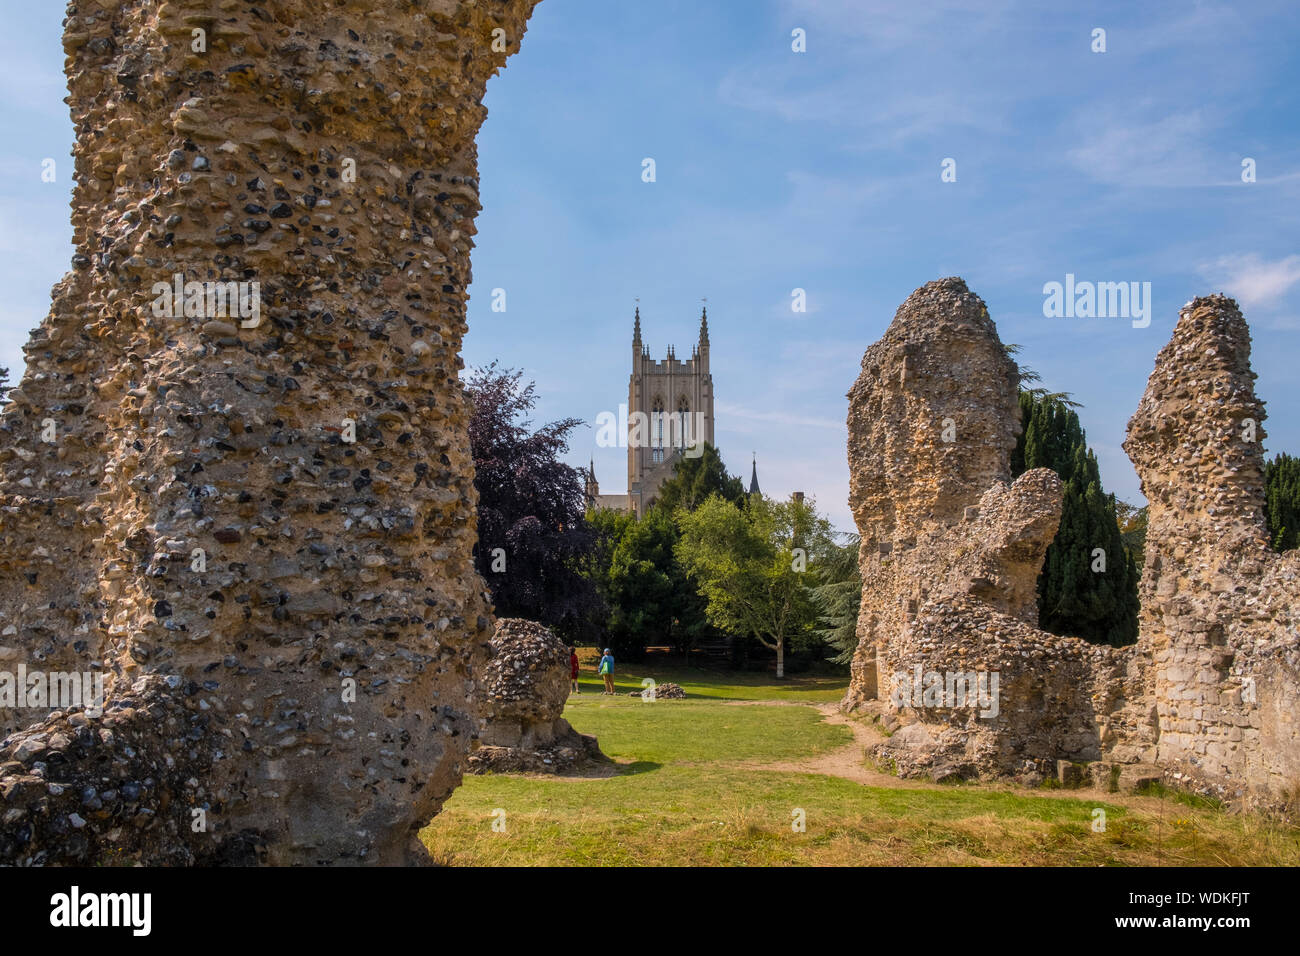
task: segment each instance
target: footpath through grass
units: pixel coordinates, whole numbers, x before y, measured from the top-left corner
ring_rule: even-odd
[[[765,769],[764,764],[789,766],[854,746],[850,729],[826,723],[815,705],[837,700],[845,690],[843,678],[799,678],[778,682],[768,676],[657,667],[644,673],[634,668],[618,678],[619,697],[601,696],[598,680],[584,680],[581,695],[571,696],[565,715],[577,730],[598,736],[602,750],[617,763],[613,776],[580,778],[510,775],[469,776],[421,836],[439,862],[454,865],[1018,865],[1300,865],[1300,831],[1250,815],[1234,815],[1163,792],[1148,796],[1032,792],[1008,786],[871,787],[840,777],[788,769]],[[645,677],[682,684],[688,699],[648,702],[626,695]],[[1097,807],[1105,811],[1105,831],[1092,830]]]

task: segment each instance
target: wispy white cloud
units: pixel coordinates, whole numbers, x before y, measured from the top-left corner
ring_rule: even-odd
[[[1300,281],[1300,255],[1292,255],[1270,261],[1255,253],[1226,255],[1199,267],[1201,273],[1235,298],[1243,308],[1268,307],[1278,303],[1289,290]]]
[[[1238,42],[1259,29],[1257,17],[1262,18],[1268,5],[1278,12],[1284,9],[1282,4],[1265,4],[1250,17],[1243,16],[1240,6],[1235,3],[1220,3],[1201,0],[1176,11],[1172,17],[1159,17],[1141,25],[1125,24],[1110,30],[1107,38],[1109,51],[1116,56],[1148,56],[1173,49],[1183,56],[1199,47],[1222,49],[1226,42]]]
[[[1213,157],[1208,144],[1216,126],[1200,109],[1179,111],[1154,118],[1141,116],[1152,109],[1148,103],[1124,116],[1115,116],[1113,110],[1094,104],[1074,115],[1071,136],[1081,144],[1067,152],[1067,158],[1075,167],[1096,181],[1113,185],[1152,187],[1185,187],[1241,184],[1239,161]]]
[[[789,123],[823,124],[864,131],[848,142],[847,148],[860,152],[865,149],[896,148],[917,138],[969,128],[990,133],[1007,131],[1002,99],[965,87],[941,84],[930,92],[893,90],[888,98],[874,98],[863,95],[862,84],[837,81],[800,89],[798,78],[790,74],[774,72],[766,68],[735,68],[724,75],[717,90],[722,105],[776,116]]]

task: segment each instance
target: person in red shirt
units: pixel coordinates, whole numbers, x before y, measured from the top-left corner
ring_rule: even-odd
[[[578,681],[580,668],[579,661],[576,651],[576,647],[570,647],[570,664],[572,687],[573,693],[580,693],[580,690]]]

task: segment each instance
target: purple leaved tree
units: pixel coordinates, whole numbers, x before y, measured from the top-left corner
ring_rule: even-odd
[[[496,363],[471,371],[464,386],[473,408],[469,429],[478,497],[478,543],[475,556],[477,569],[488,584],[499,616],[523,617],[546,624],[570,641],[587,632],[603,615],[603,604],[591,582],[580,573],[595,544],[595,536],[585,519],[586,504],[581,472],[558,459],[568,448],[568,435],[583,422],[569,417],[533,430],[529,415],[536,405],[535,382],[522,383],[522,371],[498,368]]]

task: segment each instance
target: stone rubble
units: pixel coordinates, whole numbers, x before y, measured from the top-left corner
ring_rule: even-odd
[[[490,656],[482,672],[478,702],[483,723],[478,735],[479,747],[469,755],[468,770],[474,773],[499,772],[570,772],[589,760],[603,760],[595,737],[577,733],[562,715],[571,688],[569,648],[544,625],[523,619],[501,618],[490,646]]]
[[[681,686],[673,682],[665,682],[654,685],[654,700],[683,699],[687,696]],[[628,691],[628,696],[645,699],[644,696],[649,688]]]

